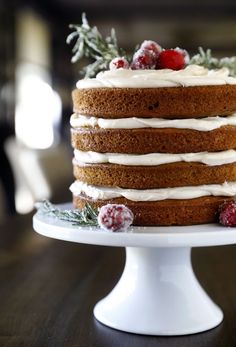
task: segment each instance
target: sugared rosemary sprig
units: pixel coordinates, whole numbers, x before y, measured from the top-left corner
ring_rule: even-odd
[[[108,69],[109,64],[112,59],[121,55],[125,55],[123,50],[118,47],[116,35],[115,30],[111,28],[111,33],[109,37],[103,38],[101,34],[96,27],[90,27],[85,14],[84,12],[82,15],[82,25],[75,24],[71,24],[69,27],[74,30],[67,38],[66,42],[69,44],[74,40],[76,40],[74,46],[72,50],[73,54],[74,54],[71,61],[74,63],[84,57],[91,58],[95,60],[94,62],[85,67],[82,71],[82,73],[85,73],[85,77],[91,77],[95,75],[99,71]]]
[[[73,224],[73,225],[82,226],[98,226],[98,223],[97,218],[98,214],[96,210],[94,210],[87,202],[84,208],[80,210],[79,209],[69,210],[62,210],[58,208],[50,202],[47,200],[42,201],[44,202],[39,202],[35,204],[35,206],[39,213],[57,218],[60,220],[67,221]]]
[[[209,69],[219,69],[225,67],[229,69],[229,72],[231,76],[236,76],[236,58],[235,56],[231,57],[226,57],[219,59],[215,57],[213,57],[210,49],[205,50],[201,47],[199,47],[199,53],[193,56],[190,60],[190,64],[195,64],[203,66]]]

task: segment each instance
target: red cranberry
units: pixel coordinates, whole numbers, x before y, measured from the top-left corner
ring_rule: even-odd
[[[98,223],[100,227],[108,231],[126,231],[127,228],[132,224],[134,216],[133,215],[132,211],[124,205],[112,204],[108,204],[103,206],[102,206],[99,212],[98,217]]]
[[[140,49],[134,54],[133,59],[131,66],[131,68],[135,70],[142,69],[155,69],[156,64],[156,60],[157,58],[153,51],[146,50]]]
[[[185,59],[182,53],[181,54],[178,50],[170,49],[166,49],[168,50],[163,50],[159,55],[157,61],[157,68],[160,69],[166,69],[179,70],[184,68],[185,64]]]
[[[219,209],[219,223],[225,226],[236,226],[236,201],[232,200],[228,201],[227,201],[222,204]]]
[[[111,61],[109,65],[110,70],[121,69],[119,68],[127,69],[129,68],[129,64],[127,60],[123,57],[117,57],[112,60]]]
[[[189,64],[190,59],[189,52],[188,54],[187,50],[177,47],[173,50],[177,51],[183,55],[185,63],[185,65]]]
[[[156,56],[162,51],[162,47],[154,41],[149,40],[145,40],[145,42],[144,40],[140,47],[141,50],[146,50],[151,51],[156,54]]]

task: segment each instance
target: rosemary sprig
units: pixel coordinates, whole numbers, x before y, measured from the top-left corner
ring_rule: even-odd
[[[109,64],[112,59],[121,55],[125,55],[124,51],[118,47],[116,35],[115,30],[111,28],[111,33],[109,37],[103,38],[101,34],[96,27],[90,27],[85,14],[84,12],[82,15],[82,25],[75,24],[71,24],[69,27],[74,30],[67,38],[66,42],[69,44],[74,40],[76,40],[72,51],[74,55],[71,60],[74,63],[84,57],[91,58],[95,61],[87,66],[82,70],[82,73],[85,73],[85,77],[92,77],[99,71],[108,69]]]
[[[98,214],[96,210],[94,210],[87,202],[86,204],[82,210],[77,209],[71,210],[63,210],[59,209],[52,204],[52,203],[47,200],[42,201],[44,202],[39,202],[35,204],[35,206],[39,213],[57,218],[60,220],[67,221],[73,224],[73,225],[82,226],[98,226],[98,223],[97,218]]]
[[[236,76],[236,58],[235,56],[231,57],[226,57],[219,59],[215,57],[213,57],[210,49],[205,50],[201,47],[199,47],[199,53],[193,56],[190,60],[190,64],[195,64],[203,66],[209,69],[219,69],[225,67],[229,69],[229,72],[231,76]]]

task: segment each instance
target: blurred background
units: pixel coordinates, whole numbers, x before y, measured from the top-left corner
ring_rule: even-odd
[[[232,0],[216,1],[207,0],[203,1],[183,0],[176,1],[166,0],[121,0],[117,1],[105,0],[22,0],[0,1],[0,146],[0,221],[13,214],[26,214],[34,208],[35,201],[47,198],[54,202],[71,201],[71,195],[68,188],[73,179],[72,173],[69,120],[72,111],[71,92],[80,76],[80,64],[71,64],[71,52],[72,46],[68,46],[65,41],[70,31],[68,27],[70,23],[81,23],[81,13],[85,11],[90,24],[98,26],[103,35],[108,35],[112,26],[116,29],[119,45],[128,51],[132,51],[136,45],[146,39],[153,39],[166,48],[183,47],[191,54],[196,54],[198,46],[212,49],[214,55],[219,57],[236,55],[236,2]]]

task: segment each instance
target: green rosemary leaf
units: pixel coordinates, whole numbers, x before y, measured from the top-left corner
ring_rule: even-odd
[[[209,69],[219,69],[224,67],[228,68],[230,76],[236,76],[236,57],[231,57],[229,58],[227,57],[219,59],[220,58],[213,57],[210,49],[205,50],[201,47],[199,47],[199,53],[193,56],[190,60],[190,64],[195,64],[203,66]]]
[[[66,42],[69,44],[75,40],[74,46],[72,50],[73,55],[71,61],[74,63],[85,57],[95,60],[94,62],[90,64],[82,70],[82,73],[85,74],[85,77],[91,77],[97,74],[99,71],[108,69],[110,61],[114,58],[120,56],[125,56],[126,55],[123,49],[119,48],[118,45],[115,31],[113,28],[109,37],[103,38],[97,27],[90,27],[84,12],[82,15],[82,25],[72,24],[69,27],[74,31],[68,35]]]
[[[70,222],[74,225],[81,226],[98,226],[97,217],[98,215],[97,210],[93,209],[87,202],[83,209],[79,210],[80,209],[68,210],[62,210],[53,205],[52,203],[47,200],[42,201],[44,202],[39,202],[35,204],[35,206],[39,213],[57,218],[57,219]]]

